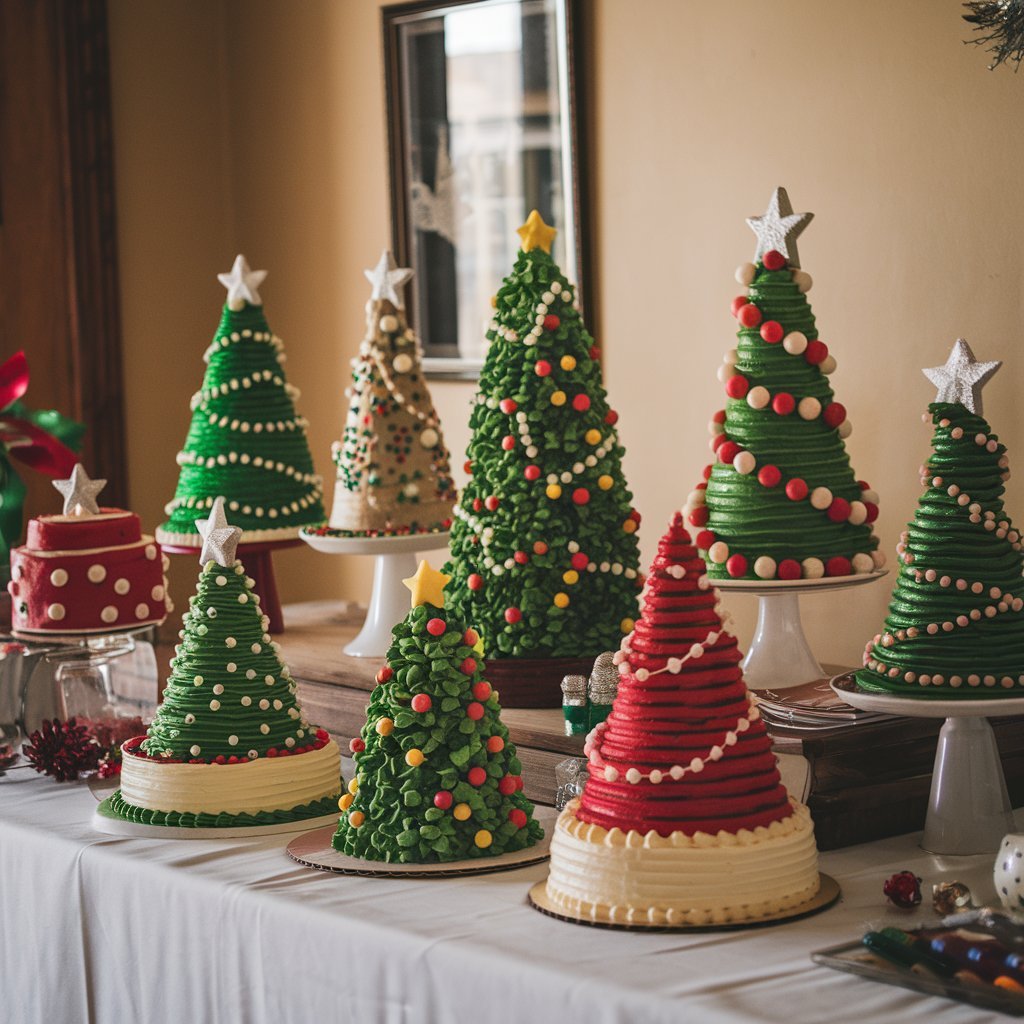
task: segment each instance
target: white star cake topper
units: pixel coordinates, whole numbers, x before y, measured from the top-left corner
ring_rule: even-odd
[[[200,564],[205,566],[210,560],[225,568],[233,567],[236,557],[236,551],[242,532],[240,528],[229,525],[224,513],[224,497],[216,497],[208,519],[195,521],[197,529],[203,539],[203,543],[200,555]]]
[[[365,275],[372,286],[371,300],[387,299],[398,309],[404,309],[404,293],[403,286],[413,277],[413,270],[409,268],[398,268],[390,250],[384,249],[376,268],[363,270]]]
[[[106,479],[90,480],[83,466],[79,463],[75,465],[69,479],[52,481],[54,487],[60,492],[64,499],[63,515],[99,515],[100,509],[95,498],[107,483]]]
[[[813,218],[814,214],[809,212],[795,214],[786,191],[783,187],[778,187],[774,191],[765,214],[761,216],[747,218],[747,223],[756,234],[757,240],[754,262],[759,261],[765,253],[774,250],[783,255],[791,266],[799,268],[800,264],[796,240]]]
[[[230,272],[218,274],[218,280],[227,290],[227,306],[235,312],[244,308],[246,302],[259,306],[263,304],[258,289],[267,275],[267,270],[251,270],[244,256],[240,254],[236,257]]]
[[[941,403],[959,403],[971,412],[979,416],[983,416],[982,389],[1002,365],[1002,361],[978,362],[966,340],[960,338],[955,343],[948,359],[944,366],[923,369],[923,373],[938,389],[935,401]]]

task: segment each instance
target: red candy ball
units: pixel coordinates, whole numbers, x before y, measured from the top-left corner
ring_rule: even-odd
[[[703,530],[697,533],[695,540],[695,544],[698,549],[707,550],[714,544],[717,538],[715,534],[709,530]]]
[[[513,399],[509,398],[505,398],[500,401],[499,406],[500,411],[507,414],[512,414],[517,410],[518,406],[517,402]]]
[[[600,359],[601,355],[600,349],[596,344],[589,349],[589,355],[591,359],[596,361]]]
[[[570,561],[573,569],[580,570],[585,570],[589,562],[588,556],[582,552],[578,552],[573,554]]]
[[[748,303],[739,309],[737,317],[741,325],[745,328],[756,328],[762,321],[762,314],[759,308],[752,303]]]
[[[782,474],[780,470],[774,465],[769,464],[762,467],[758,473],[758,480],[761,485],[767,488],[774,488],[780,483]]]
[[[468,704],[466,708],[466,714],[468,718],[474,721],[478,721],[484,716],[484,709],[482,704],[476,701],[473,701]]]
[[[705,481],[710,480],[713,470],[713,464],[709,464],[704,467],[702,474]]]
[[[492,690],[491,684],[486,681],[480,681],[472,686],[472,692],[475,699],[479,701],[486,701],[491,696]]]
[[[794,559],[785,559],[778,563],[777,570],[777,575],[779,579],[790,580],[800,579],[802,572],[800,563]]]
[[[495,735],[490,737],[489,737],[486,743],[486,749],[491,753],[497,753],[504,749],[505,743],[502,737]]]
[[[536,481],[541,475],[541,469],[537,466],[532,464],[526,466],[524,469],[524,477],[530,481]]]
[[[501,445],[502,449],[508,451],[514,449],[516,442],[516,438],[512,435],[507,435],[502,438]]]
[[[784,331],[780,323],[776,321],[766,321],[761,325],[760,332],[761,337],[766,343],[775,344],[781,341],[784,335]]]
[[[832,577],[847,576],[852,573],[852,568],[850,560],[841,556],[837,556],[828,559],[825,566],[826,576]]]
[[[746,377],[740,374],[736,374],[726,381],[725,388],[727,394],[730,398],[737,399],[741,399],[745,397],[749,389],[749,382]]]
[[[475,787],[479,787],[486,781],[487,775],[485,769],[479,766],[475,766],[468,771],[467,778],[468,782]]]
[[[385,683],[391,679],[394,673],[390,666],[384,665],[386,666],[381,667],[376,675],[376,682],[380,684]]]
[[[763,254],[762,261],[764,267],[769,270],[779,270],[786,266],[787,262],[786,258],[776,250],[770,250]]]
[[[473,647],[480,639],[479,633],[474,628],[467,628],[463,635],[463,643],[467,646]]]
[[[709,511],[706,505],[696,507],[689,513],[688,518],[690,524],[696,527],[702,527],[708,522],[709,516]]]
[[[825,423],[831,428],[836,428],[842,424],[847,418],[847,413],[845,408],[840,402],[831,402],[824,410],[822,417]]]
[[[472,591],[480,590],[484,586],[484,581],[482,576],[476,573],[471,573],[467,579],[467,586]]]
[[[352,738],[349,743],[349,748],[352,753],[362,752],[365,748],[365,741],[359,737]]]
[[[749,303],[749,298],[745,295],[736,296],[732,301],[731,306],[731,313],[735,318],[738,314],[740,309]]]
[[[472,476],[472,464],[470,460],[466,460],[463,467],[465,473]]]
[[[808,486],[804,480],[800,478],[794,478],[786,484],[785,490],[787,497],[791,500],[796,501],[800,501],[807,497],[808,491]]]
[[[517,550],[513,556],[514,560],[517,564],[524,565],[528,563],[529,557],[525,551]]]
[[[715,435],[712,439],[711,444],[712,451],[717,452],[720,447],[727,442],[727,437],[724,433]]]
[[[489,511],[496,511],[500,504],[500,500],[497,496],[491,495],[486,498],[484,502],[485,508]]]
[[[741,554],[734,554],[727,559],[726,566],[727,571],[731,577],[736,578],[744,576],[747,571],[747,558]]]
[[[733,441],[726,441],[718,448],[717,453],[720,461],[724,464],[731,464],[737,455],[742,450],[739,444]]]
[[[535,365],[534,371],[537,376],[544,377],[548,376],[552,371],[551,364],[546,360],[538,360]]]
[[[713,422],[720,424],[724,424],[726,421],[726,410],[722,409],[715,412],[712,418]]]
[[[534,553],[538,555],[545,555],[548,551],[548,545],[542,541],[536,541],[533,546]]]
[[[804,357],[807,363],[814,365],[822,364],[828,355],[828,349],[827,345],[819,340],[810,340],[804,352]]]
[[[559,328],[561,322],[559,317],[554,314],[549,314],[544,317],[543,326],[546,331],[553,332]]]
[[[428,620],[426,627],[428,632],[434,636],[441,636],[446,630],[446,623],[443,619],[435,617]]]
[[[528,817],[524,811],[518,808],[514,808],[509,811],[508,820],[518,829],[525,827],[528,821]]]
[[[498,787],[500,793],[504,795],[510,795],[518,790],[515,777],[510,775],[506,775],[499,780]]]
[[[471,675],[477,670],[477,664],[474,658],[468,657],[460,664],[460,670],[463,674]]]
[[[921,903],[921,878],[915,875],[912,871],[906,870],[895,873],[883,883],[883,893],[890,902],[903,909],[912,909]]]
[[[412,710],[422,714],[428,712],[432,706],[432,700],[429,695],[422,693],[418,693],[412,697],[411,704]]]
[[[436,793],[433,800],[435,806],[443,810],[449,809],[453,803],[453,797],[450,791],[442,790]]]
[[[517,623],[521,620],[522,616],[520,609],[516,607],[512,606],[506,609],[504,613],[505,621],[509,624],[513,624]]]
[[[611,425],[615,425],[617,422],[619,417],[617,412],[613,410],[609,410],[604,419],[605,423]]]
[[[866,523],[873,523],[877,518],[880,510],[876,504],[869,502],[864,502],[866,513]]]
[[[579,394],[574,397],[572,404],[575,410],[581,412],[588,410],[591,404],[591,399],[585,394]]]
[[[837,523],[844,522],[849,518],[850,510],[850,503],[846,500],[840,497],[835,497],[827,510],[827,515],[830,520]]]
[[[586,505],[590,499],[590,494],[587,488],[575,488],[572,494],[572,500],[577,505]]]
[[[784,416],[790,415],[796,407],[796,403],[794,398],[790,393],[784,392],[780,392],[772,399],[772,409],[777,415]]]
[[[483,507],[483,501],[479,498],[474,498],[472,503],[472,507],[474,512],[480,512]]]

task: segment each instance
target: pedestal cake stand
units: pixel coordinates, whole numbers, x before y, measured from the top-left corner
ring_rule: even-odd
[[[409,604],[409,593],[401,581],[416,574],[416,553],[448,547],[449,531],[375,537],[358,537],[321,534],[311,531],[300,534],[302,540],[319,552],[330,554],[375,556],[373,589],[365,621],[359,633],[344,649],[345,654],[358,657],[384,657],[390,644],[392,626],[406,617]]]
[[[822,668],[809,645],[802,627],[799,605],[799,595],[825,593],[871,584],[886,575],[887,569],[875,572],[841,577],[825,577],[818,579],[782,580],[714,579],[713,583],[721,592],[751,594],[759,598],[758,619],[754,637],[742,664],[748,688],[780,690],[824,678],[827,674]]]
[[[965,700],[939,700],[864,691],[857,686],[854,675],[847,673],[832,679],[832,687],[846,702],[859,709],[906,717],[945,719],[938,740],[927,814],[921,847],[930,853],[955,856],[986,853],[996,850],[1005,834],[1014,831],[1014,821],[996,740],[988,718],[1024,714],[1024,697]]]

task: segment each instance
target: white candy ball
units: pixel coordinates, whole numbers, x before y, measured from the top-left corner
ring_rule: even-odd
[[[794,331],[786,335],[783,340],[783,346],[786,351],[793,355],[801,355],[806,349],[808,344],[808,340],[802,332]]]
[[[706,491],[702,489],[695,489],[688,494],[685,504],[687,508],[691,509],[695,507],[704,505],[706,502]]]
[[[743,475],[750,474],[756,467],[756,458],[750,451],[742,451],[735,456],[733,462],[733,466],[736,471]]]
[[[831,505],[833,498],[832,492],[827,487],[818,487],[813,490],[810,495],[810,503],[815,509],[822,510],[826,509]]]
[[[861,574],[873,571],[874,567],[874,562],[870,554],[866,553],[857,553],[853,558],[851,563],[854,573]]]
[[[819,368],[822,373],[826,375],[830,375],[837,369],[837,360],[830,354],[819,364]]]
[[[426,428],[420,435],[419,439],[421,446],[428,449],[433,448],[438,444],[439,438],[438,432],[432,428]]]
[[[837,428],[837,432],[840,438],[845,440],[847,438],[851,435],[853,430],[852,423],[848,420],[846,420]]]
[[[392,315],[386,315],[380,318],[380,329],[386,333],[392,333],[396,331],[398,327],[398,322],[396,317]]]
[[[810,579],[816,579],[824,576],[825,568],[823,563],[820,559],[811,557],[802,561],[802,570],[803,578]]]
[[[737,351],[734,347],[726,352],[723,357],[723,363],[729,366],[733,366],[737,364],[739,360],[739,356]]]
[[[749,406],[754,409],[763,409],[770,403],[770,393],[764,386],[756,386],[747,393],[746,400]]]
[[[853,525],[859,525],[865,522],[867,514],[867,509],[863,502],[855,500],[850,503],[850,512],[847,520]]]
[[[881,550],[876,550],[871,553],[871,556],[876,569],[881,569],[886,563],[886,556]]]
[[[864,502],[871,503],[877,505],[879,504],[880,500],[878,493],[872,489],[867,489],[862,492],[861,497]]]
[[[799,416],[805,420],[813,420],[818,418],[821,413],[821,404],[819,400],[813,397],[809,396],[802,399],[799,403],[797,409]]]
[[[775,579],[777,568],[776,560],[768,556],[762,556],[757,558],[754,564],[754,572],[757,577],[763,579]]]
[[[729,547],[725,542],[717,541],[711,545],[708,551],[708,556],[711,561],[716,564],[722,564],[726,562],[729,556]]]
[[[413,360],[409,354],[401,353],[395,357],[393,364],[394,372],[402,374],[409,372],[413,366]]]
[[[801,293],[806,293],[811,289],[813,282],[812,276],[800,269],[796,269],[793,273],[793,282]]]
[[[735,272],[735,277],[738,283],[744,286],[748,286],[753,282],[756,275],[756,266],[752,263],[747,262],[738,266]]]

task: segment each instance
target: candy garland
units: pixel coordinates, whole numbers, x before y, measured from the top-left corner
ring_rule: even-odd
[[[194,411],[201,406],[205,407],[213,399],[227,395],[232,391],[245,390],[264,382],[269,382],[283,389],[293,402],[301,397],[301,390],[268,369],[254,371],[246,376],[232,378],[212,387],[205,387],[194,393],[190,401],[190,410]],[[239,429],[245,431],[249,428],[243,425]]]
[[[245,339],[269,344],[275,351],[277,360],[280,364],[286,361],[283,340],[270,331],[254,331],[249,328],[245,328],[240,331],[234,331],[214,339],[204,353],[203,360],[208,363],[212,355],[218,351],[225,349]]]

